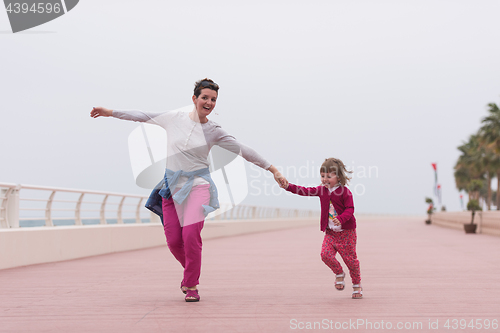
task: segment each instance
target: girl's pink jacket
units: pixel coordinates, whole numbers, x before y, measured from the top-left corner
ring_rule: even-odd
[[[354,211],[353,197],[351,191],[346,187],[340,186],[330,194],[329,190],[323,185],[315,187],[303,187],[289,183],[287,191],[303,196],[317,196],[320,198],[321,210],[320,227],[321,231],[325,231],[328,225],[329,205],[330,201],[331,201],[338,215],[337,218],[341,223],[343,229],[356,229],[356,220],[353,215]]]

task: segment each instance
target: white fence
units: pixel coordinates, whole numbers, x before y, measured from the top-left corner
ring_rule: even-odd
[[[26,185],[0,183],[0,228],[16,228],[23,226],[23,222],[38,221],[43,226],[55,226],[62,223],[66,225],[138,223],[149,222],[159,222],[158,217],[143,207],[148,196],[108,192]],[[239,205],[232,208],[230,204],[220,203],[223,213],[217,215],[213,213],[208,216],[206,220],[232,220],[251,219],[296,218],[312,217],[318,215],[318,211],[306,210]],[[24,196],[26,191],[30,196]],[[29,203],[25,208],[23,203]],[[62,194],[63,198],[59,198]]]

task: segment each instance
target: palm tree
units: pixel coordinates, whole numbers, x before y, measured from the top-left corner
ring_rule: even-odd
[[[480,163],[482,164],[484,177],[486,178],[483,187],[480,192],[481,196],[485,199],[488,210],[491,210],[492,196],[491,180],[495,175],[498,170],[498,155],[496,155],[493,149],[487,143],[484,137],[478,137],[479,143],[479,151],[477,151],[478,158]]]
[[[455,166],[455,170],[454,174],[456,186],[459,191],[465,190],[464,191],[468,192],[468,185],[470,181],[472,178],[470,170],[464,162],[460,157]]]
[[[485,143],[489,145],[493,150],[495,157],[493,160],[492,172],[496,175],[497,181],[497,189],[500,189],[500,131],[500,109],[497,104],[493,103],[488,103],[488,109],[489,115],[482,120],[483,125],[480,130],[480,134]],[[500,210],[500,196],[497,196],[496,204],[497,210]]]
[[[496,190],[500,189],[500,108],[494,103],[488,103],[488,116],[482,120],[482,126],[477,134],[470,136],[468,141],[458,147],[461,154],[455,166],[455,173],[454,171],[456,185],[459,190],[465,190],[469,195],[469,199],[476,200],[478,204],[484,200],[489,211],[491,209],[493,194],[491,186],[491,180],[496,176],[498,185]],[[496,204],[497,210],[500,210],[500,196],[496,194]],[[474,189],[470,186],[475,182]]]
[[[482,120],[483,125],[480,130],[482,135],[489,143],[493,143],[495,147],[497,152],[500,152],[500,108],[494,103],[489,103],[488,106],[489,115]]]
[[[470,136],[468,141],[456,148],[462,153],[460,156],[455,166],[455,172],[454,172],[457,189],[466,191],[469,195],[469,199],[475,199],[479,201],[480,195],[479,189],[481,188],[484,180],[485,172],[484,173],[485,167],[488,163],[487,155],[483,144],[479,135],[475,134]],[[477,185],[473,188],[471,186],[474,180],[481,182],[481,187],[476,189]]]
[[[490,166],[492,175],[492,178],[497,178],[497,192],[500,187],[500,154],[495,154],[491,164]],[[500,210],[500,202],[498,197],[493,195],[495,194],[492,191],[491,196],[492,197],[491,202],[495,205],[497,210]]]

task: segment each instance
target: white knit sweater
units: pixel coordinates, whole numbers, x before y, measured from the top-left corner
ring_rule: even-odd
[[[145,112],[136,110],[130,111],[125,111],[113,110],[112,116],[120,119],[139,122],[144,122],[161,126],[166,130],[167,136],[166,168],[175,171],[182,170],[187,172],[201,169],[209,167],[208,155],[212,147],[216,145],[241,156],[250,162],[258,166],[267,170],[271,165],[268,161],[251,148],[239,142],[232,136],[222,129],[220,125],[211,120],[205,123],[194,122],[189,116],[189,112],[181,111],[175,111],[160,113]],[[204,184],[209,184],[204,179],[197,177],[194,181],[194,186]],[[181,187],[185,183],[186,179],[181,179],[176,187]]]

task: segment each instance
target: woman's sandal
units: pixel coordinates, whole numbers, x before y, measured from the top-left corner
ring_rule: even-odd
[[[363,292],[362,288],[360,284],[357,284],[353,285],[353,288],[360,288],[360,290],[354,290],[352,294],[352,298],[355,299],[359,299],[363,298]]]
[[[198,291],[197,289],[193,290],[187,289],[185,300],[187,302],[198,302],[200,299],[200,295],[199,297]]]
[[[342,274],[335,275],[337,279],[338,278],[342,278],[343,280],[341,281],[335,281],[335,288],[340,291],[344,290],[345,286],[345,281],[344,281],[345,276],[345,272],[340,273]],[[337,287],[337,286],[341,286],[342,287]]]
[[[189,288],[185,286],[181,286],[180,288],[183,293],[186,294],[188,289]]]

